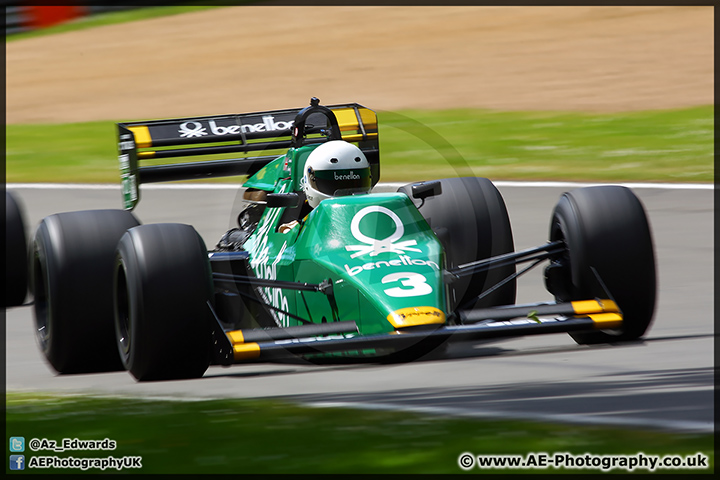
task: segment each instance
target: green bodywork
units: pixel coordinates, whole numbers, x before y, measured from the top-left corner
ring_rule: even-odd
[[[327,199],[306,215],[308,209],[265,206],[255,229],[241,245],[248,255],[247,264],[257,278],[322,285],[321,291],[296,290],[272,286],[254,288],[261,301],[275,308],[267,309],[277,327],[297,326],[305,321],[315,323],[354,320],[361,335],[391,332],[411,327],[443,324],[447,316],[446,289],[442,274],[445,260],[443,248],[423,217],[404,193],[355,195]],[[377,115],[360,104],[321,106],[315,98],[308,108],[163,120],[118,123],[118,146],[125,209],[132,210],[140,199],[139,184],[166,181],[252,174],[243,187],[277,194],[302,192],[301,179],[306,161],[311,152],[326,140],[341,140],[357,144],[369,161],[372,186],[379,181],[380,172]],[[165,158],[241,153],[242,158],[145,165],[139,165],[147,161],[162,162]],[[246,156],[254,152],[277,151],[281,149],[287,153],[277,156]],[[277,228],[294,220],[300,222],[288,232],[281,234]],[[269,327],[264,316],[261,328]]]
[[[400,309],[415,307],[431,307],[446,314],[446,287],[442,279],[444,252],[439,241],[410,199],[404,193],[381,193],[331,198],[323,201],[303,219],[297,218],[300,223],[285,234],[278,231],[285,208],[266,208],[255,231],[244,244],[250,258],[250,267],[259,278],[318,284],[329,279],[333,284],[332,295],[270,287],[261,289],[261,294],[270,305],[316,323],[344,320],[355,320],[361,334],[392,332],[396,329],[387,316]],[[293,149],[266,166],[245,182],[244,186],[278,193],[299,192],[302,169],[309,154],[318,145],[308,145]],[[275,320],[282,327],[298,325],[299,321],[279,312],[274,312]]]

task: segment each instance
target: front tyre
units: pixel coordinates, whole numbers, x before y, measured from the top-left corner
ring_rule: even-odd
[[[423,202],[412,198],[412,184],[401,187],[397,191],[407,194],[414,203],[442,244],[445,251],[447,268],[451,269],[469,263],[514,251],[513,235],[507,209],[501,194],[489,179],[479,177],[441,178],[442,194],[428,198]],[[476,301],[476,297],[494,287],[515,273],[515,265],[511,264],[476,273],[453,282],[450,287],[450,306],[453,311],[456,307],[469,308],[485,308],[494,306],[515,304],[517,280],[513,279]]]
[[[622,330],[571,333],[572,338],[579,344],[605,343],[638,339],[646,332],[653,318],[656,296],[656,270],[652,238],[646,214],[640,201],[630,189],[619,186],[596,186],[578,189],[563,194],[553,212],[550,228],[550,241],[563,240],[567,246],[566,251],[552,262],[546,273],[547,288],[561,301],[607,298],[606,289],[622,311],[624,319]],[[597,271],[602,283],[596,279],[593,268]]]
[[[115,328],[117,349],[125,367],[138,381],[194,378],[201,377],[209,366],[212,328],[208,302],[212,297],[212,276],[205,243],[192,226],[179,224],[150,224],[131,229],[119,241],[115,263]]]

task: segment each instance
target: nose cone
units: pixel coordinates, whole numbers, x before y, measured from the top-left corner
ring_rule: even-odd
[[[310,253],[308,259],[337,275],[335,282],[357,291],[359,295],[360,326],[362,333],[375,332],[389,332],[399,328],[418,325],[445,323],[446,294],[442,274],[444,254],[441,244],[417,209],[405,194],[370,194],[330,199],[322,202],[311,214],[298,240],[297,251]]]

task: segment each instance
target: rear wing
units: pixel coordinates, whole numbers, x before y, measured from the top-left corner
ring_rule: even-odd
[[[262,112],[123,123],[117,123],[118,145],[124,209],[132,210],[140,200],[139,185],[145,183],[197,179],[225,176],[252,175],[273,160],[284,154],[283,150],[307,144],[339,139],[355,143],[365,154],[371,166],[374,182],[379,178],[378,124],[375,112],[355,103],[322,107],[316,98],[312,98],[310,107]],[[244,155],[240,158],[196,160],[189,163],[166,162],[162,164],[140,165],[147,161],[226,154],[249,154],[253,152],[273,153],[269,155],[255,156]]]

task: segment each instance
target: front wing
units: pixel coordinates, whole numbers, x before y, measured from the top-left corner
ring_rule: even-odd
[[[588,300],[563,303],[537,304],[491,308],[460,313],[457,319],[465,324],[445,325],[429,330],[398,330],[389,334],[358,335],[356,323],[351,321],[296,327],[291,329],[239,330],[222,332],[215,330],[215,363],[225,365],[255,361],[271,361],[301,355],[312,355],[359,351],[370,349],[387,349],[397,351],[413,347],[430,340],[437,345],[446,341],[471,341],[531,335],[599,330],[621,329],[623,321],[622,313],[613,300]]]

